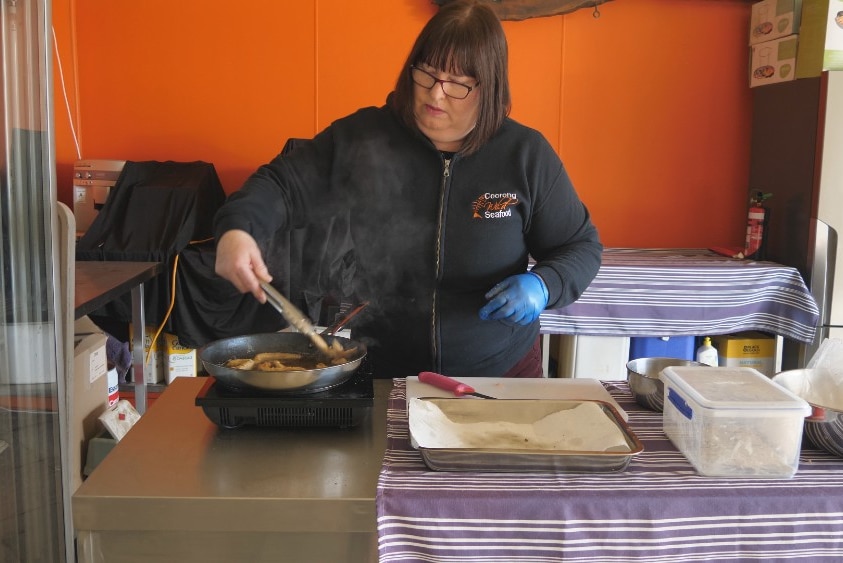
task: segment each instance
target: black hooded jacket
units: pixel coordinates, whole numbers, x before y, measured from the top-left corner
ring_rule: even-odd
[[[533,347],[540,328],[538,321],[528,326],[512,326],[496,321],[482,321],[478,315],[486,292],[508,276],[526,272],[530,256],[536,261],[533,270],[543,278],[549,291],[549,307],[558,308],[575,301],[592,281],[600,266],[603,245],[558,156],[540,133],[508,118],[493,138],[474,154],[445,156],[421,133],[403,125],[388,106],[362,109],[335,122],[315,137],[258,169],[215,215],[216,239],[229,229],[243,229],[259,240],[269,239],[277,229],[290,229],[327,223],[337,216],[347,217],[353,250],[353,283],[355,298],[371,302],[365,313],[354,321],[353,337],[367,343],[376,377],[406,377],[427,369],[453,376],[502,376]]]

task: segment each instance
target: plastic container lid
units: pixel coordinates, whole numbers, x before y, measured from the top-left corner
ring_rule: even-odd
[[[670,366],[663,369],[662,378],[666,383],[671,383],[686,395],[686,399],[692,400],[704,408],[738,410],[799,410],[806,416],[811,413],[811,407],[806,401],[775,383],[755,369],[734,367],[716,367]]]

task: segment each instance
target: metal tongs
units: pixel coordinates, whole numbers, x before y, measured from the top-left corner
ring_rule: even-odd
[[[338,349],[330,346],[310,321],[306,315],[296,307],[270,284],[261,280],[260,285],[267,297],[267,301],[284,317],[287,322],[300,332],[308,336],[320,351],[331,358],[341,357],[343,351],[341,347]]]

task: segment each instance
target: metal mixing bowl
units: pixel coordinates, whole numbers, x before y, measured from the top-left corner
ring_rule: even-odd
[[[663,412],[664,386],[660,378],[661,371],[666,367],[681,366],[702,366],[706,365],[695,361],[674,358],[660,357],[651,357],[632,360],[627,363],[628,382],[633,396],[638,404],[643,407],[658,412]]]
[[[843,387],[837,383],[838,379],[827,369],[819,368],[815,369],[801,369],[784,371],[774,376],[773,381],[809,403],[812,409],[811,415],[806,418],[803,428],[805,436],[816,446],[837,456],[843,457]]]

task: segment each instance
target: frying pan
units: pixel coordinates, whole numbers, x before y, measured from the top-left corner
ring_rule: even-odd
[[[326,337],[329,343],[336,338],[346,351],[354,347],[358,351],[348,358],[346,362],[325,367],[290,371],[271,371],[247,370],[225,367],[227,360],[238,358],[253,358],[257,353],[272,352],[285,352],[302,354],[311,358],[323,358],[306,334],[291,332],[275,332],[226,338],[209,343],[199,350],[199,356],[208,373],[216,378],[217,382],[233,390],[246,391],[255,390],[266,393],[287,394],[314,393],[340,385],[350,379],[367,353],[364,344],[347,338],[335,336]]]

